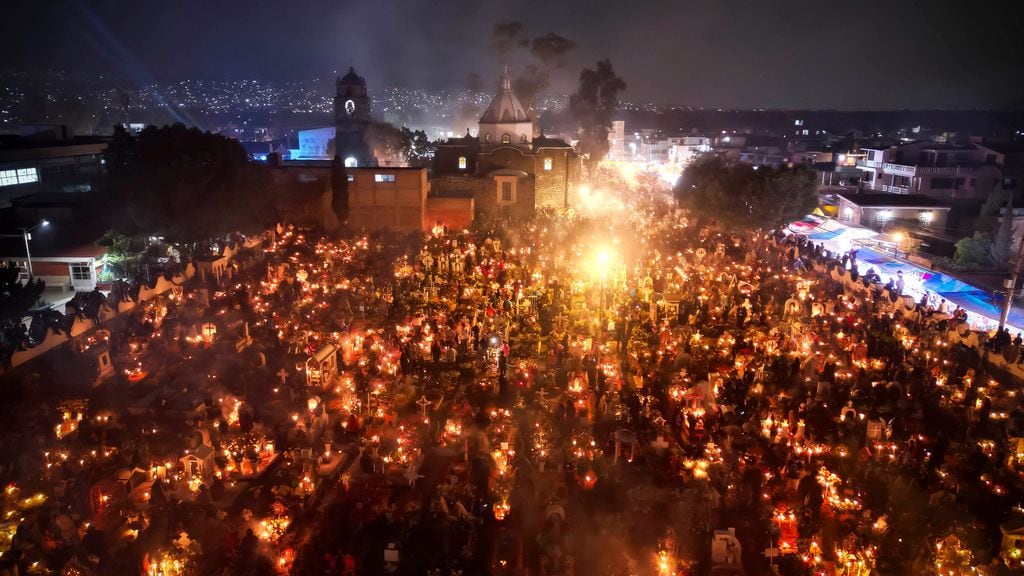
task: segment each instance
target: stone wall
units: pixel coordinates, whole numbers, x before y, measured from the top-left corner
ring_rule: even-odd
[[[467,229],[471,227],[474,217],[474,197],[428,197],[426,205],[423,227],[427,230],[438,224],[454,230]]]

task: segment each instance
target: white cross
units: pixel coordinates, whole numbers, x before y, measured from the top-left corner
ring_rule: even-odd
[[[420,406],[421,410],[421,414],[424,418],[427,416],[426,412],[428,406],[432,403],[427,399],[426,399],[425,395],[421,395],[421,397],[416,403]]]

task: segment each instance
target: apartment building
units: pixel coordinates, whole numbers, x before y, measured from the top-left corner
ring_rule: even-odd
[[[868,146],[862,147],[865,157],[857,162],[857,168],[862,171],[861,188],[867,191],[901,194],[918,194],[937,199],[956,202],[983,202],[994,187],[1002,178],[1002,168],[997,164],[998,156],[976,144],[959,145],[930,142],[914,142],[900,145],[872,147]]]

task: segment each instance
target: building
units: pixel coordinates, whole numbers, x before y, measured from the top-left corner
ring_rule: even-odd
[[[366,133],[371,121],[371,108],[365,79],[355,73],[351,66],[349,72],[336,81],[336,94],[334,98],[335,128],[335,153],[341,156],[347,166],[372,166],[376,164],[366,139]]]
[[[405,231],[428,230],[437,224],[459,229],[469,227],[473,218],[473,198],[430,196],[431,185],[426,168],[412,167],[347,167],[349,206],[348,224],[353,228],[382,229]],[[270,161],[272,182],[279,188],[277,212],[286,222],[332,230],[338,226],[338,220],[333,208],[333,192],[331,184],[331,162],[324,160],[308,160],[286,161],[274,154]]]
[[[345,76],[336,79],[336,93],[334,97],[334,125],[298,131],[298,149],[290,149],[290,160],[330,160],[337,154],[342,158],[347,167],[377,166],[377,160],[369,144],[368,135],[372,128],[373,122],[371,118],[371,102],[368,96],[366,81],[351,68]]]
[[[426,168],[357,168],[349,170],[349,224],[374,230],[385,228],[401,231],[411,231],[427,229],[430,225],[427,220],[425,211],[430,186]]]
[[[838,219],[843,223],[862,226],[879,230],[884,230],[897,226],[941,232],[945,230],[950,207],[928,196],[917,194],[859,193],[843,192],[837,195],[839,203],[838,208]]]
[[[581,168],[581,160],[572,147],[562,139],[534,134],[534,123],[512,91],[510,79],[507,74],[502,76],[500,89],[479,119],[477,137],[467,132],[465,136],[448,139],[438,146],[433,165],[432,195],[441,198],[473,198],[476,215],[488,214],[527,215],[540,207],[568,208],[573,204]]]
[[[14,199],[44,192],[67,193],[88,192],[96,188],[105,176],[104,155],[109,139],[98,137],[75,137],[62,127],[58,127],[28,136],[0,135],[0,208],[9,206]]]
[[[931,142],[915,142],[906,144],[874,147],[864,145],[865,158],[856,164],[862,172],[861,185],[864,190],[900,194],[918,194],[941,200],[959,202],[981,202],[985,200],[998,182],[1002,180],[1002,173],[996,162],[998,156],[975,144],[964,145],[946,144]]]

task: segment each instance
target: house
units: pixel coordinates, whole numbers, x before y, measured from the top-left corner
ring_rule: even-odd
[[[941,232],[945,229],[950,207],[930,197],[919,194],[895,194],[864,192],[858,193],[844,193],[837,194],[839,202],[838,219],[844,223],[882,230],[897,224],[907,225]]]
[[[988,153],[976,144],[960,145],[929,142],[915,142],[905,144],[885,146],[864,146],[865,158],[856,165],[863,173],[861,188],[869,191],[899,194],[918,194],[947,201],[983,202],[1002,177],[1001,169],[996,163],[997,155]]]
[[[96,289],[98,278],[103,269],[107,248],[92,244],[69,248],[52,248],[45,246],[37,250],[35,246],[30,245],[32,275],[44,281],[48,293],[57,293],[56,301],[61,299],[68,300],[74,296],[74,292],[84,291],[88,292]],[[24,270],[23,277],[28,279],[28,260],[23,246],[19,252],[14,248],[8,250],[8,254],[0,257],[3,261],[17,265]],[[5,247],[13,243],[3,243]]]

